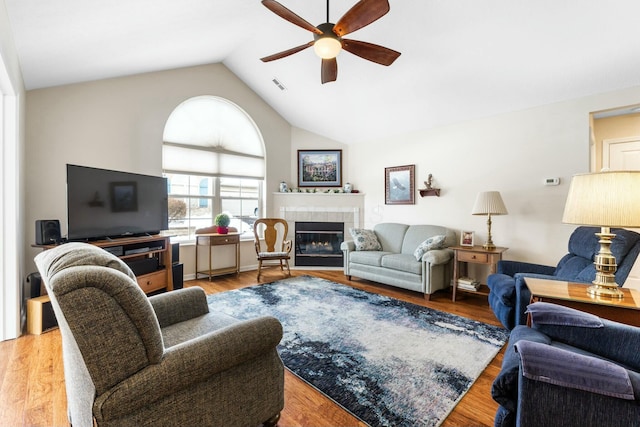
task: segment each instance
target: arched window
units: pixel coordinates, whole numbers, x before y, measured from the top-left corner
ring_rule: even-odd
[[[179,240],[192,239],[196,229],[211,226],[217,213],[226,212],[232,216],[231,226],[252,238],[252,226],[262,205],[262,191],[265,172],[264,143],[258,128],[248,114],[235,104],[223,98],[212,96],[198,96],[187,100],[176,107],[165,124],[163,139],[163,173],[170,181],[169,200],[169,228]]]

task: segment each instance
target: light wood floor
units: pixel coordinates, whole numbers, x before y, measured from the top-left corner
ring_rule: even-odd
[[[15,340],[0,342],[0,426],[24,426],[35,427],[68,426],[66,415],[66,399],[59,332],[57,329],[40,335],[26,335]],[[360,426],[364,425],[334,403],[287,371],[285,378],[285,407],[278,425],[282,427],[309,426],[319,427]],[[469,295],[453,303],[448,292],[442,291],[433,295],[431,301],[425,301],[420,294],[390,287],[359,279],[348,281],[340,270],[312,271],[294,270],[293,275],[309,274],[414,303],[492,324],[499,325],[489,307],[485,297]],[[491,399],[490,392],[491,383],[500,370],[504,348],[487,368],[442,425],[446,427],[455,426],[492,426],[497,404]],[[246,272],[237,276],[233,275],[214,278],[211,282],[204,280],[186,282],[185,286],[202,286],[208,294],[255,285],[256,281],[256,272]],[[268,282],[282,278],[278,270],[272,270],[262,275],[261,282]]]

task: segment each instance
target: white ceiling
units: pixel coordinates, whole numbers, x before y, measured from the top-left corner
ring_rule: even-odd
[[[278,17],[255,0],[4,0],[8,13],[27,89],[32,89],[209,63],[222,62],[294,126],[345,143],[365,141],[593,94],[640,85],[640,4],[639,0],[390,0],[391,11],[379,20],[347,37],[393,48],[403,54],[388,68],[344,52],[338,56],[338,81],[322,85],[320,81],[320,59],[309,49],[271,63],[262,63],[259,58],[311,41],[312,34]],[[325,0],[279,0],[282,4],[316,26],[326,21]],[[357,0],[332,0],[330,19],[335,23]],[[276,77],[287,88],[283,92],[271,81]]]

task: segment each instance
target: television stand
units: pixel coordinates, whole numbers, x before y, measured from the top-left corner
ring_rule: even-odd
[[[172,251],[169,237],[160,235],[150,236],[128,237],[86,242],[99,247],[123,260],[131,268],[135,275],[139,286],[147,294],[162,290],[173,291],[172,258]],[[33,245],[45,249],[53,248],[53,245]]]

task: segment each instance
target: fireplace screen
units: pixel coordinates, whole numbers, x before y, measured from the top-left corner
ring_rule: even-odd
[[[340,222],[295,222],[295,266],[343,266],[343,256],[340,246],[344,239],[344,223]]]

